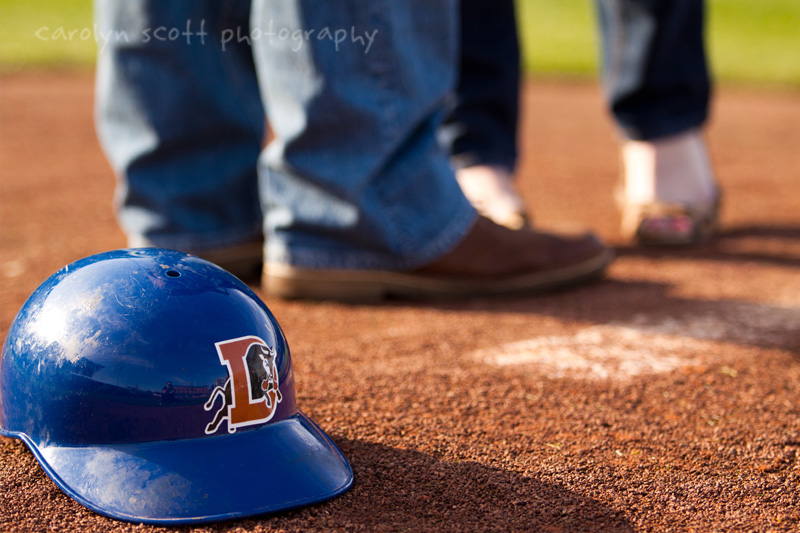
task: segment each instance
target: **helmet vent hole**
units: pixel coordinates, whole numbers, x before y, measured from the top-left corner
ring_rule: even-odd
[[[165,273],[168,277],[177,278],[181,276],[181,273],[177,271],[173,270],[169,270]]]

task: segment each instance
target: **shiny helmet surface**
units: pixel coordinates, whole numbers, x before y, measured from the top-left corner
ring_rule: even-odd
[[[254,292],[231,274],[200,258],[167,249],[129,249],[103,253],[71,263],[45,281],[26,301],[9,329],[0,361],[0,435],[22,439],[54,482],[71,497],[92,510],[116,519],[157,524],[197,523],[256,515],[311,504],[331,498],[349,489],[354,476],[348,462],[328,436],[297,408],[290,351],[275,317]]]

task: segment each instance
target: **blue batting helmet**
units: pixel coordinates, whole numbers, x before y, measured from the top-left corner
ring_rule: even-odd
[[[297,408],[290,353],[284,335],[271,312],[251,290],[232,275],[200,258],[174,251],[154,249],[133,249],[103,253],[72,263],[49,278],[28,299],[11,325],[0,360],[0,434],[24,440],[52,480],[67,494],[93,511],[118,519],[159,524],[195,523],[248,516],[311,504],[339,495],[350,487],[353,477],[350,465],[327,435]]]

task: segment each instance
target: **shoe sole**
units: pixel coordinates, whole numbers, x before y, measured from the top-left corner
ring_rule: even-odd
[[[608,250],[581,263],[549,271],[531,273],[500,279],[456,279],[400,272],[357,270],[320,270],[299,268],[277,263],[270,263],[265,266],[262,278],[262,288],[267,296],[280,299],[304,299],[366,302],[375,302],[390,298],[411,299],[448,299],[484,296],[515,295],[549,291],[573,285],[600,277],[613,258],[613,254]]]

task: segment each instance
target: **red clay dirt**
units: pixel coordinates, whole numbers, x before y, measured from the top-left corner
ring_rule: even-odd
[[[709,134],[712,154],[725,193],[722,237],[712,245],[665,251],[630,249],[620,240],[611,192],[618,172],[614,133],[594,84],[537,83],[525,87],[521,189],[540,226],[571,222],[593,227],[619,251],[605,280],[571,291],[534,297],[435,304],[401,303],[373,306],[267,301],[286,333],[293,351],[299,406],[332,436],[353,465],[357,481],[350,492],[330,502],[273,516],[178,529],[182,531],[800,531],[800,219],[800,93],[720,89]],[[0,332],[4,336],[23,300],[51,273],[80,257],[126,245],[112,214],[113,177],[98,147],[92,125],[92,78],[90,73],[26,73],[4,76],[0,96],[0,232]],[[63,494],[45,475],[29,451],[18,441],[0,439],[0,531],[165,531],[169,529],[113,521],[88,511]]]

